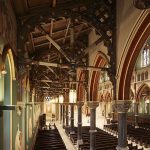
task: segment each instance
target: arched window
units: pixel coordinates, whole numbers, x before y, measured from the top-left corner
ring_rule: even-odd
[[[150,57],[149,59],[150,55],[149,48],[147,48],[145,47],[142,52],[141,58],[142,56],[141,61],[141,66],[143,67],[147,67],[145,66],[149,65],[150,61]]]

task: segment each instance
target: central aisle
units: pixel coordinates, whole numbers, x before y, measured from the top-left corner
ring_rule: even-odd
[[[75,146],[73,145],[69,138],[66,134],[64,129],[63,129],[61,124],[57,121],[55,123],[58,130],[60,134],[60,135],[62,138],[64,142],[67,149],[68,150],[76,150]]]

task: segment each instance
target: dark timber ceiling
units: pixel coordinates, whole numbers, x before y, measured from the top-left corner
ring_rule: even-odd
[[[41,0],[12,0],[12,4],[17,17],[18,29],[18,63],[20,74],[21,76],[28,72],[30,80],[31,86],[37,88],[38,94],[45,95],[49,94],[55,96],[68,90],[71,86],[75,86],[77,82],[76,77],[77,72],[76,68],[87,68],[88,64],[88,52],[86,49],[88,46],[88,36],[91,30],[91,29],[95,29],[96,33],[101,37],[94,43],[97,44],[102,41],[104,41],[105,46],[108,47],[108,55],[112,58],[110,61],[111,66],[108,72],[112,81],[115,79],[115,44],[115,6],[116,8],[115,0]],[[84,79],[82,82],[87,84],[87,79]]]

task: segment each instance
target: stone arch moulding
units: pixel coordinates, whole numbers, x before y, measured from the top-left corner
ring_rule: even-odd
[[[145,86],[146,87],[150,88],[147,84],[143,83],[138,89],[137,91],[136,98],[138,100],[139,100],[143,90],[144,90]]]
[[[118,99],[121,100],[129,99],[130,95],[130,84],[131,80],[132,72],[138,56],[145,42],[150,34],[150,14],[149,12],[140,26],[133,39],[129,48],[126,56],[125,59],[122,69],[120,77],[118,95]]]
[[[91,76],[89,88],[90,88],[89,91],[89,101],[97,101],[98,91],[98,87],[99,79],[101,72],[99,71],[93,71]],[[105,59],[100,55],[98,53],[95,59],[95,65],[93,66],[98,67],[104,67],[106,64],[107,60],[103,60]]]
[[[130,98],[133,99],[135,98],[135,93],[133,91],[135,90],[132,88],[130,88]]]
[[[84,98],[84,87],[83,83],[79,83],[77,89],[77,101],[85,101]],[[79,81],[83,81],[83,80],[85,76],[83,71],[82,71],[80,72],[79,73]]]
[[[6,57],[8,56],[8,58],[10,62],[10,68],[12,80],[16,80],[15,64],[14,57],[14,53],[10,47],[9,45],[5,45],[4,48],[2,55],[3,62],[5,62]]]

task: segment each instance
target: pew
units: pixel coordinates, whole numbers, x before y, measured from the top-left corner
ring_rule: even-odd
[[[54,125],[50,125],[49,123],[49,128],[47,129],[48,128],[40,129],[38,131],[37,136],[34,148],[34,150],[67,150],[65,145],[54,123]]]

